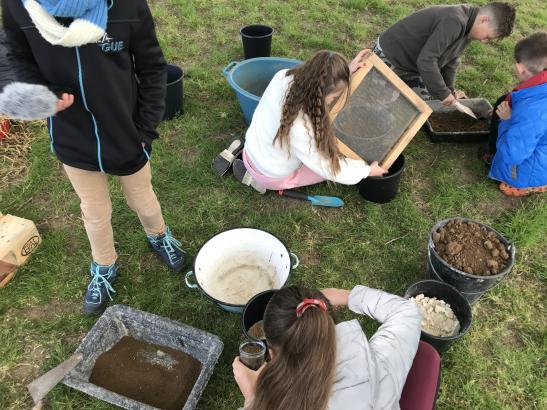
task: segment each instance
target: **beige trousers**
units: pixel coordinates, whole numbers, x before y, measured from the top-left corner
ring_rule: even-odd
[[[114,245],[113,229],[111,224],[112,208],[108,187],[108,174],[94,171],[88,171],[64,165],[65,171],[81,202],[82,217],[90,244],[94,262],[101,265],[111,265],[118,259]],[[148,162],[144,167],[135,174],[119,177],[123,192],[129,207],[136,212],[147,234],[156,235],[164,233],[166,229],[160,205],[153,190],[151,180],[151,168]]]

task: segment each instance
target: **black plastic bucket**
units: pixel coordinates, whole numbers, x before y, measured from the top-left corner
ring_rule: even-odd
[[[413,284],[409,287],[404,296],[406,299],[422,294],[427,297],[435,297],[446,302],[451,306],[452,310],[460,322],[460,330],[457,335],[449,337],[434,336],[422,331],[421,334],[421,340],[433,345],[440,354],[447,350],[451,344],[465,335],[470,329],[472,322],[472,312],[471,305],[459,291],[451,285],[435,280],[424,280]]]
[[[473,305],[486,291],[475,293],[467,293],[462,291],[458,287],[451,283],[444,280],[438,274],[435,269],[431,264],[430,260],[428,258],[427,271],[427,279],[435,280],[443,282],[450,284],[455,287],[470,304]]]
[[[166,106],[163,118],[163,120],[169,120],[178,115],[183,113],[183,83],[184,71],[178,66],[169,64],[167,67],[167,79],[166,102]]]
[[[469,293],[483,293],[495,286],[511,271],[515,260],[515,247],[497,231],[490,227],[481,223],[465,218],[451,218],[442,221],[434,225],[429,235],[428,252],[428,258],[432,266],[441,280],[454,286],[462,292]],[[483,276],[473,275],[459,270],[453,267],[443,260],[436,251],[432,237],[432,234],[452,220],[459,220],[476,223],[490,231],[494,232],[500,242],[506,246],[509,256],[506,267],[499,273],[495,275]]]
[[[269,57],[271,53],[271,45],[273,32],[273,28],[263,25],[256,24],[242,27],[240,30],[244,51],[244,55],[245,59],[260,57]]]
[[[405,158],[402,153],[391,166],[387,175],[380,177],[368,177],[362,180],[358,185],[359,192],[363,198],[369,201],[377,203],[385,203],[389,202],[395,198],[398,192],[401,176],[404,169],[405,162]]]
[[[276,292],[276,290],[267,290],[256,295],[251,299],[249,300],[244,309],[242,317],[242,326],[243,332],[248,339],[254,340],[258,340],[248,335],[248,330],[256,323],[262,320],[263,318],[266,307],[271,298]]]

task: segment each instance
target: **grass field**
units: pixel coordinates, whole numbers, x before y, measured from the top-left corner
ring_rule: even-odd
[[[547,265],[547,203],[545,195],[521,199],[503,198],[476,158],[477,144],[432,144],[421,131],[405,152],[407,163],[398,197],[390,204],[378,205],[363,201],[354,187],[321,185],[310,188],[309,193],[341,196],[347,205],[340,209],[322,209],[272,195],[261,196],[243,187],[230,176],[219,178],[210,171],[211,159],[233,139],[246,131],[236,98],[221,73],[226,63],[243,58],[238,28],[247,23],[264,22],[275,27],[272,55],[306,59],[319,49],[335,49],[350,57],[372,42],[385,27],[415,9],[439,2],[376,0],[261,1],[257,0],[150,0],[160,39],[168,60],[185,68],[185,115],[160,126],[161,139],[155,143],[153,159],[154,184],[168,223],[192,256],[212,234],[231,227],[244,226],[262,228],[277,234],[303,261],[289,282],[318,287],[346,287],[364,284],[402,295],[409,284],[425,276],[427,234],[435,222],[451,216],[464,216],[489,224],[505,234],[517,247],[517,262],[510,276],[475,305],[473,328],[443,356],[443,370],[438,409],[541,409],[547,406],[545,293]],[[32,406],[24,385],[68,357],[96,321],[80,314],[83,292],[88,281],[89,247],[79,216],[79,203],[56,159],[50,154],[46,130],[41,124],[30,126],[35,135],[28,157],[28,172],[0,192],[0,211],[34,219],[45,241],[6,289],[0,290],[0,409],[24,409]],[[199,404],[199,409],[234,409],[243,403],[230,369],[241,335],[239,315],[224,313],[198,292],[186,288],[181,278],[165,269],[150,251],[137,218],[128,208],[115,179],[110,181],[114,209],[113,222],[121,266],[114,303],[122,303],[192,325],[221,336],[225,349]],[[456,84],[470,95],[494,99],[514,84],[512,49],[517,39],[546,27],[547,11],[543,0],[517,0],[518,14],[514,36],[492,44],[472,44],[465,53]],[[60,385],[47,397],[47,409],[106,409],[112,407]],[[376,324],[363,318],[363,326],[371,336]],[[340,318],[352,317],[345,311]]]

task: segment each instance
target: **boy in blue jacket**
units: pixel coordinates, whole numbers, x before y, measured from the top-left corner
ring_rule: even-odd
[[[511,196],[525,196],[535,192],[547,192],[547,32],[538,32],[518,42],[515,49],[516,70],[519,78],[522,82],[497,106],[496,113],[500,119],[496,149],[489,174],[490,178],[500,181],[499,189],[505,194]]]

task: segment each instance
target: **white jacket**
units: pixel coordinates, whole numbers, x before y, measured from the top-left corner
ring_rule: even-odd
[[[281,70],[275,75],[266,89],[254,113],[252,121],[246,135],[245,150],[247,155],[257,170],[262,174],[271,178],[286,178],[300,168],[303,164],[325,179],[348,185],[354,185],[369,175],[370,168],[363,160],[346,159],[340,161],[341,170],[334,176],[330,169],[330,160],[318,153],[314,139],[310,137],[310,131],[306,126],[306,116],[301,112],[293,123],[290,132],[290,156],[286,144],[282,149],[277,141],[274,146],[273,141],[280,125],[282,108],[284,103],[286,93],[294,76],[287,76],[287,70]]]
[[[399,409],[399,402],[406,378],[411,367],[418,347],[421,329],[421,312],[415,303],[395,295],[363,286],[357,286],[350,292],[348,308],[356,313],[362,314],[382,323],[376,333],[368,340],[357,319],[336,324],[337,363],[335,380],[328,405],[328,410],[394,410]]]
[[[340,323],[336,326],[337,346],[337,367],[335,380],[328,406],[328,410],[395,409],[399,409],[399,400],[409,371],[418,347],[421,329],[421,314],[416,304],[406,299],[382,291],[357,285],[350,293],[348,306],[353,312],[366,315],[382,324],[374,335],[368,340],[357,319]]]

